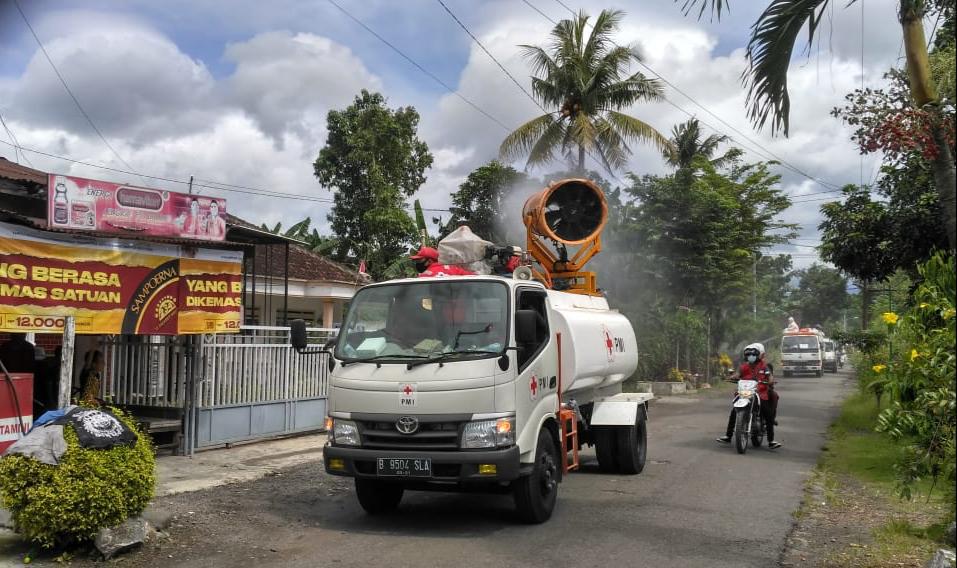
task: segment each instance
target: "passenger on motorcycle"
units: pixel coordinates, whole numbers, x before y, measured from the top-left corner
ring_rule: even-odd
[[[775,396],[772,386],[774,381],[769,367],[764,359],[765,351],[762,344],[756,343],[747,346],[744,351],[744,359],[733,380],[753,380],[758,381],[758,395],[761,400],[760,409],[766,432],[769,448],[774,449],[780,448],[782,444],[774,440],[775,410],[776,400],[769,400],[771,396]],[[735,411],[733,407],[729,417],[727,430],[724,436],[717,438],[718,442],[730,444],[735,426]]]

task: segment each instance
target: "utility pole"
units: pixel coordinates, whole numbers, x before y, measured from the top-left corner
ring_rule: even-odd
[[[757,317],[757,312],[756,289],[756,278],[757,258],[756,254],[753,264],[753,285],[752,289],[753,311],[753,320],[756,321]]]
[[[193,188],[193,182],[194,176],[190,175],[188,187],[188,194],[192,196]]]
[[[60,372],[58,389],[57,408],[63,409],[70,404],[70,397],[73,374],[73,366],[75,347],[75,320],[73,316],[68,316],[64,318],[64,327],[62,344]]]

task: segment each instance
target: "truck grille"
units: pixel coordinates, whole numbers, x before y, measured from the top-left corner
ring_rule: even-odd
[[[417,431],[412,434],[405,434],[398,432],[394,421],[357,421],[363,448],[397,450],[420,451],[453,451],[459,449],[459,437],[461,422],[428,422],[420,423]]]
[[[805,360],[803,361],[792,361],[785,363],[787,366],[800,367],[814,367],[822,365],[819,360]]]

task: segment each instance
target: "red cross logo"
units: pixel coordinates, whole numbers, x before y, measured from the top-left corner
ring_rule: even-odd
[[[530,388],[531,394],[534,398],[537,392],[537,381],[538,383],[537,377],[533,375],[531,378],[530,383]]]
[[[412,393],[412,389],[410,385],[405,385],[403,391],[406,396],[408,396]]]
[[[605,339],[606,348],[607,350],[610,355],[613,351],[613,342],[611,337],[607,330],[605,332]]]

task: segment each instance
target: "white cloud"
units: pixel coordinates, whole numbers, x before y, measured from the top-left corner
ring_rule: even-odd
[[[322,27],[312,8],[275,19],[285,11],[214,3],[178,3],[183,15],[223,16],[242,35],[208,58],[222,56],[235,68],[221,80],[214,79],[198,56],[188,55],[167,37],[138,19],[99,14],[54,14],[34,22],[83,105],[118,150],[137,170],[182,179],[190,176],[282,191],[332,197],[313,180],[311,163],[325,138],[325,116],[329,109],[344,107],[361,88],[381,90],[394,106],[413,101],[422,117],[420,135],[431,147],[436,161],[418,197],[426,208],[442,208],[469,171],[497,156],[498,145],[507,132],[454,95],[435,96],[432,81],[349,22],[343,22],[357,35],[342,45],[308,26]],[[838,184],[858,181],[860,162],[846,127],[827,113],[860,83],[860,12],[835,6],[833,32],[826,25],[812,59],[794,58],[789,77],[792,101],[791,138],[771,138],[768,132],[754,132],[747,118],[739,75],[744,68],[743,46],[758,7],[739,3],[719,24],[683,17],[672,0],[658,0],[630,6],[618,40],[639,44],[649,65],[766,150],[806,171]],[[23,145],[121,168],[77,112],[40,53],[35,53],[18,77],[0,77],[0,104]],[[423,43],[430,45],[445,37],[469,50],[457,76],[435,70],[462,94],[512,129],[541,112],[439,8],[396,9],[390,5],[355,7],[356,14],[365,20],[393,13],[396,29],[377,26],[389,39],[415,37],[406,28],[417,25]],[[552,24],[520,2],[497,1],[452,6],[505,67],[528,89],[529,68],[516,45],[545,43]],[[896,61],[900,37],[892,0],[868,1],[865,16],[865,76],[871,85]],[[323,225],[328,204],[261,198],[223,192],[232,211],[258,222],[294,222],[307,214]],[[688,116],[667,103],[639,105],[629,111],[665,133]],[[815,238],[819,201],[789,209],[786,220],[804,224],[801,238]],[[655,149],[638,146],[628,169],[640,173],[662,173],[666,168]],[[825,189],[784,168],[782,187],[795,196]],[[669,99],[725,133],[740,136],[668,87]],[[111,179],[123,176],[30,157],[53,170]],[[552,3],[532,2],[555,19],[569,14]],[[597,15],[601,4],[584,0],[574,5]],[[413,54],[422,45],[398,45]],[[865,163],[865,177],[873,171],[873,161]],[[267,31],[274,28],[290,28],[298,31]]]
[[[331,108],[346,106],[361,89],[376,90],[381,89],[381,83],[349,49],[326,38],[311,34],[280,31],[259,34],[247,41],[228,45],[225,53],[227,60],[235,63],[236,69],[225,86],[227,100],[233,101],[252,116],[266,133],[278,139],[289,129],[320,144],[325,137],[316,138],[317,131],[324,131],[326,112]]]
[[[204,65],[182,53],[169,39],[146,27],[127,20],[104,17],[96,20],[80,19],[67,33],[45,42],[46,49],[73,92],[105,136],[122,138],[137,143],[201,128],[204,120],[212,110],[211,99],[214,82]],[[20,77],[6,87],[4,97],[12,118],[39,127],[58,128],[82,135],[90,132],[90,127],[66,92],[43,54],[37,50]]]

